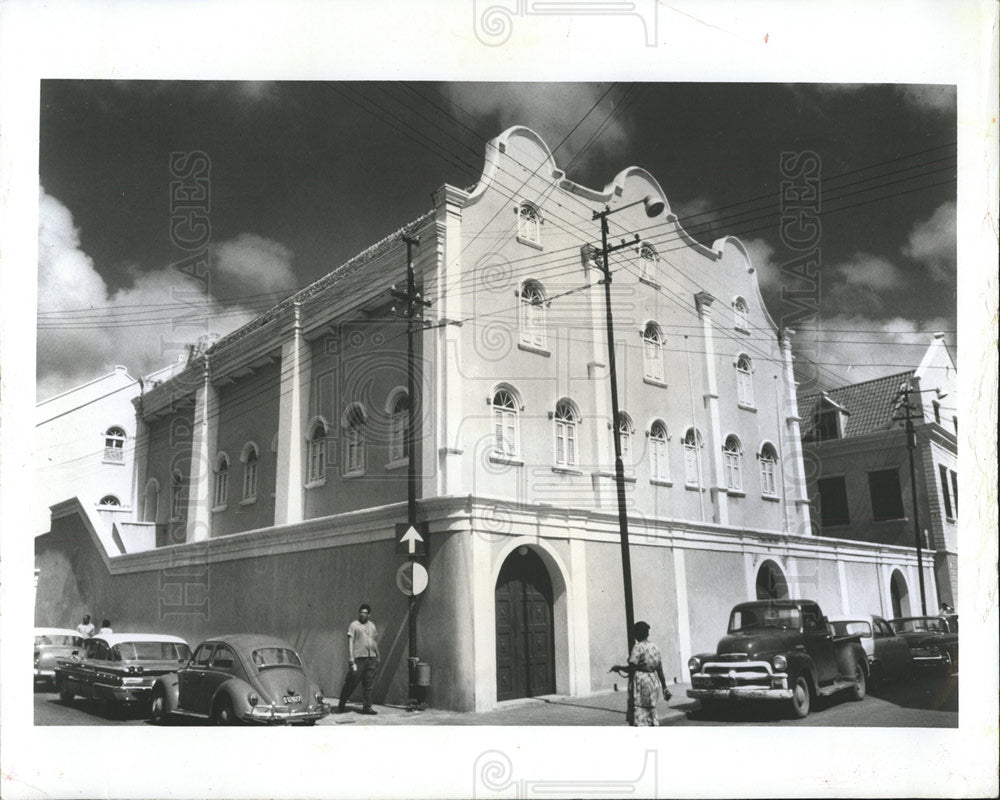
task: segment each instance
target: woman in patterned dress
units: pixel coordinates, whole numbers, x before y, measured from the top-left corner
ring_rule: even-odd
[[[669,700],[671,695],[667,689],[660,653],[656,645],[648,640],[650,626],[644,620],[634,623],[633,632],[635,642],[627,666],[613,666],[612,670],[629,677],[629,697],[632,708],[632,717],[629,721],[632,726],[659,726],[655,708],[662,694],[663,698]]]

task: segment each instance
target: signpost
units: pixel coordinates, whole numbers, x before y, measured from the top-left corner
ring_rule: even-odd
[[[396,574],[396,585],[405,596],[412,597],[420,594],[426,589],[428,582],[428,572],[423,565],[415,561],[408,561],[399,567]]]
[[[427,525],[420,523],[396,523],[396,554],[412,557],[426,555]]]

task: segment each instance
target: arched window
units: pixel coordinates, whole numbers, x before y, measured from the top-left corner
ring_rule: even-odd
[[[752,376],[752,363],[749,357],[742,353],[738,358],[736,363],[737,379],[737,394],[738,404],[750,408],[754,407],[754,398]]]
[[[685,471],[685,484],[692,486],[700,486],[701,482],[700,473],[700,456],[699,451],[703,444],[701,434],[694,428],[688,428],[683,439]]]
[[[308,481],[311,483],[324,480],[326,475],[326,439],[327,433],[325,423],[321,420],[316,420],[311,428],[309,438],[309,458]]]
[[[730,435],[726,440],[723,448],[725,481],[727,490],[738,492],[743,491],[742,474],[742,446],[738,438],[734,435]]]
[[[398,392],[391,406],[390,413],[390,462],[397,462],[407,459],[407,439],[409,424],[409,399],[406,392]]]
[[[734,324],[735,328],[744,332],[749,332],[748,311],[748,307],[746,301],[741,297],[737,297],[733,302]]]
[[[345,474],[349,475],[365,471],[366,455],[366,422],[364,410],[360,405],[356,403],[349,407],[345,414],[344,423],[346,427],[346,447]]]
[[[768,560],[761,565],[758,571],[755,584],[756,600],[786,599],[789,595],[787,581],[780,567],[774,561]]]
[[[113,495],[106,495],[99,501],[98,505],[102,507],[120,507],[121,505],[119,498]]]
[[[669,481],[669,467],[667,455],[667,431],[663,421],[657,420],[651,425],[649,435],[650,473],[653,480],[664,481]]]
[[[518,213],[518,229],[517,236],[521,239],[536,244],[540,243],[540,218],[537,209],[528,203],[523,203],[519,206]]]
[[[215,476],[214,508],[222,507],[227,504],[228,490],[228,482],[230,465],[228,457],[224,454],[219,454]]]
[[[171,518],[175,520],[183,519],[185,511],[185,495],[183,481],[183,475],[179,469],[174,469],[172,473],[171,488]]]
[[[159,487],[159,483],[154,479],[150,479],[146,485],[143,498],[144,504],[142,519],[146,522],[156,522],[158,513]]]
[[[642,279],[652,282],[656,282],[656,264],[658,257],[656,250],[652,245],[644,242],[639,249],[639,261],[640,275]]]
[[[252,443],[248,443],[244,448],[241,458],[244,464],[243,477],[243,500],[247,502],[256,500],[258,479],[259,452],[256,445]]]
[[[546,300],[543,288],[537,281],[529,280],[524,283],[519,294],[519,316],[520,338],[521,343],[534,347],[542,348],[546,347],[546,328],[545,324]]]
[[[659,382],[663,381],[663,366],[662,349],[664,338],[660,327],[654,322],[648,322],[643,330],[644,374],[647,379]]]
[[[125,431],[120,426],[111,426],[105,433],[104,455],[103,459],[105,463],[124,464],[124,447],[126,439]]]
[[[891,576],[890,583],[890,599],[894,618],[904,617],[910,615],[910,603],[908,593],[908,588],[906,580],[898,569],[894,569]]]
[[[777,496],[777,483],[776,479],[777,455],[775,448],[769,443],[765,443],[761,448],[759,457],[760,467],[761,490],[763,495],[768,496]]]
[[[493,453],[503,457],[517,457],[519,450],[518,445],[519,441],[518,418],[519,403],[513,392],[505,388],[496,390],[491,402],[493,413]]]
[[[557,403],[554,416],[555,430],[555,462],[557,466],[570,467],[577,465],[577,428],[579,417],[572,402],[564,399]]]
[[[628,414],[620,411],[618,425],[618,435],[623,463],[626,467],[632,464],[633,454],[633,441],[635,429],[631,419]]]

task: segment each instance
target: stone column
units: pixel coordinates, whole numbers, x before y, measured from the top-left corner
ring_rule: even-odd
[[[812,535],[809,502],[801,442],[800,421],[797,405],[797,383],[794,377],[791,337],[795,332],[784,327],[779,333],[779,342],[782,359],[782,391],[785,408],[783,415],[785,420],[784,443],[785,452],[781,454],[781,466],[788,495],[785,499],[786,529],[793,535]]]
[[[301,334],[301,305],[295,302],[291,323],[283,332],[285,338],[282,344],[278,442],[276,464],[275,505],[275,525],[298,523],[304,520],[305,431],[304,426],[308,421],[309,388],[311,379],[311,356],[309,344]]]
[[[710,463],[711,475],[709,482],[714,514],[714,522],[725,526],[729,524],[728,513],[728,496],[725,480],[722,449],[723,445],[718,403],[719,399],[717,383],[711,306],[715,298],[707,292],[700,292],[695,295],[696,304],[703,330],[705,361],[705,387],[704,402],[709,415],[708,446],[711,454]]]

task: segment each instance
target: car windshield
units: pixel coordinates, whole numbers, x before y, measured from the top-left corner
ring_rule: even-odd
[[[278,666],[290,666],[301,667],[301,662],[297,654],[289,648],[273,647],[259,648],[253,651],[252,656],[253,663],[260,669]]]
[[[187,645],[182,643],[150,641],[120,643],[113,648],[114,660],[163,660],[186,661],[190,659],[191,653]]]
[[[893,621],[893,628],[897,633],[920,632],[933,632],[946,633],[947,629],[943,620],[936,618],[913,618]]]
[[[39,635],[35,637],[35,645],[81,646],[83,641],[79,637],[68,635],[47,634],[45,635]]]
[[[735,609],[732,613],[729,626],[729,632],[736,632],[756,628],[798,629],[800,625],[800,611],[794,607],[757,606],[757,607]]]
[[[855,621],[831,621],[835,636],[852,636],[871,637],[872,633],[870,623],[861,620]]]

